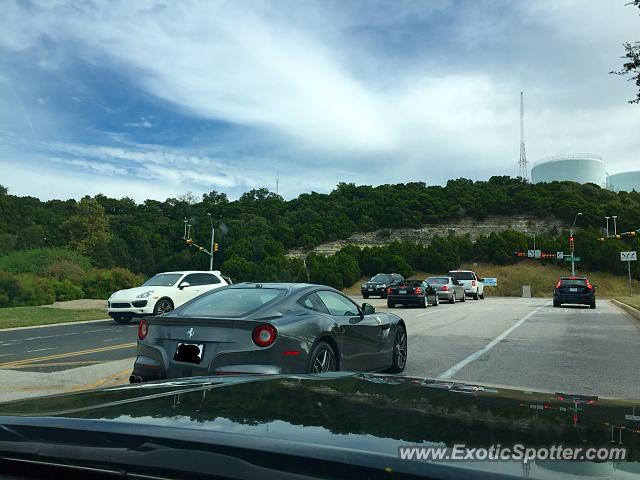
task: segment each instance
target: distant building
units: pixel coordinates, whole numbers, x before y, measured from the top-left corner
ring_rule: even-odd
[[[612,190],[617,192],[621,191],[625,191],[629,192],[633,191],[640,192],[640,171],[636,170],[637,171],[627,171],[609,175],[607,180],[607,187]]]
[[[581,183],[592,183],[604,188],[607,186],[607,177],[604,160],[600,157],[593,154],[578,153],[576,154],[560,155],[544,158],[534,163],[531,173],[532,183],[547,183],[555,181],[571,181]]]

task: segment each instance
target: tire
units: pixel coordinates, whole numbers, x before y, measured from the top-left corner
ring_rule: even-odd
[[[423,302],[420,306],[422,308],[427,308],[429,304],[427,296],[425,294]]]
[[[436,294],[434,302],[432,302],[432,306],[439,306],[439,296]]]
[[[401,325],[398,325],[396,332],[392,354],[392,366],[388,371],[392,373],[401,373],[405,369],[406,365],[408,352],[407,343],[407,336],[405,328]]]
[[[476,293],[475,295],[474,293],[473,299],[477,301],[477,299],[478,301],[480,297],[478,293]]]
[[[369,298],[369,294],[367,293],[363,293],[362,295],[364,299],[368,299]]]
[[[113,317],[113,320],[118,324],[126,324],[130,323],[132,317],[130,316],[121,315],[117,315]]]
[[[387,298],[387,294],[386,293],[382,293],[380,298],[385,299]]]
[[[387,307],[390,308],[394,308],[395,306],[395,304],[393,304],[388,301],[387,302]]]
[[[485,298],[484,292],[480,295],[480,299],[482,300],[486,299]]]
[[[168,298],[161,298],[156,304],[154,308],[154,315],[159,315],[170,312],[174,309],[174,305],[172,301]]]
[[[590,309],[596,309],[596,303],[595,301],[593,302],[589,305],[590,307]]]
[[[454,304],[456,302],[456,298],[455,291],[452,295],[453,296],[449,299],[449,303],[451,304]]]
[[[337,363],[336,354],[331,346],[327,343],[323,341],[319,341],[314,347],[309,357],[307,372],[311,374],[328,372],[333,371],[338,371],[338,367]]]
[[[461,301],[462,302],[466,302],[466,294],[463,294]]]
[[[561,306],[561,303],[559,301],[555,300],[553,302],[553,307],[557,307],[556,308]]]

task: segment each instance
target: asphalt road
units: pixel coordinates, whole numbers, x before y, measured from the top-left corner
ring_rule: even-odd
[[[553,308],[547,299],[489,298],[479,301],[468,300],[454,305],[444,304],[426,309],[400,308],[392,310],[406,320],[409,336],[409,359],[404,375],[439,378],[471,383],[484,383],[580,394],[636,398],[640,397],[638,382],[640,367],[640,324],[607,301],[600,300],[596,310],[580,307]],[[135,358],[136,322],[124,326],[107,321],[59,326],[52,326],[0,332],[0,370],[22,372],[61,372],[89,365],[108,365],[111,361]],[[385,301],[369,298],[379,311],[387,311]]]
[[[120,325],[111,320],[97,322],[55,325],[24,329],[0,331],[0,369],[33,372],[52,372],[128,358],[135,357],[137,334],[137,321],[126,325]]]

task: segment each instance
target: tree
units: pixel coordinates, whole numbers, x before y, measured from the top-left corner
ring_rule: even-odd
[[[629,103],[633,103],[640,104],[640,42],[638,41],[632,43],[628,42],[622,43],[625,50],[625,55],[621,58],[626,59],[626,63],[623,64],[622,69],[616,71],[612,71],[609,73],[625,76],[630,75],[629,80],[634,81],[638,89],[635,99],[629,100]],[[633,2],[627,5],[633,5],[640,8],[640,0],[633,0]]]
[[[102,243],[106,244],[110,239],[109,226],[104,209],[97,200],[85,195],[79,202],[76,209],[76,213],[65,222],[63,226],[67,231],[69,236],[69,246],[75,250],[83,254],[88,254],[95,249],[98,243]]]

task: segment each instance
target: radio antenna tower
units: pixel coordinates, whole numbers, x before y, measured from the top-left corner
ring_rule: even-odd
[[[528,170],[525,147],[524,136],[524,109],[523,92],[520,92],[520,135],[521,139],[520,146],[519,171],[519,175],[524,181],[528,181]]]

